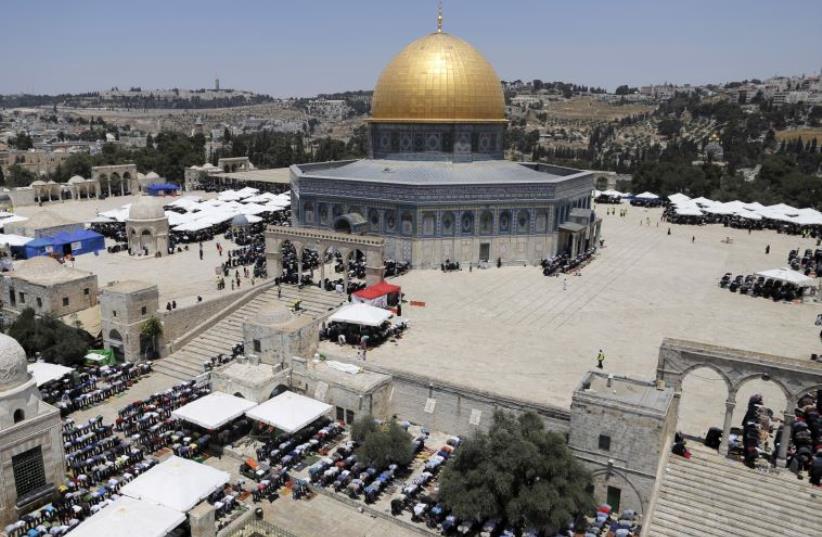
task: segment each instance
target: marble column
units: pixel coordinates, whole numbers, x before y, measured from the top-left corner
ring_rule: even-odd
[[[788,408],[783,413],[783,427],[780,439],[780,443],[777,455],[777,467],[781,468],[785,468],[787,450],[791,440],[791,432],[794,415],[794,412],[792,408]]]
[[[735,393],[729,393],[728,398],[725,403],[726,407],[723,425],[723,430],[719,452],[722,455],[727,456],[729,453],[729,438],[732,425],[732,420],[735,407]]]

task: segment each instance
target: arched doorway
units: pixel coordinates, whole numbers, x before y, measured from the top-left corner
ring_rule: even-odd
[[[112,329],[109,334],[109,345],[114,354],[115,358],[119,363],[125,360],[124,353],[122,336],[116,329]]]

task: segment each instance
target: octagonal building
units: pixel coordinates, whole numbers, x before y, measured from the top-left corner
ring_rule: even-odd
[[[591,209],[592,175],[586,171],[544,164],[508,161],[504,157],[504,135],[507,124],[502,86],[491,64],[470,44],[441,30],[412,42],[396,55],[380,76],[373,94],[369,130],[369,155],[367,159],[293,165],[291,170],[293,226],[383,236],[386,243],[386,256],[419,268],[436,267],[447,260],[469,263],[492,262],[533,264],[558,253],[576,254],[597,244],[600,221]]]

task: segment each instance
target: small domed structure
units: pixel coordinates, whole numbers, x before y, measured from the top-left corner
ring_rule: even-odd
[[[21,345],[13,338],[4,334],[0,334],[0,392],[13,389],[23,384],[30,379],[30,375],[27,370],[27,360],[25,352]],[[49,259],[58,265],[57,260]]]
[[[139,253],[150,254],[167,252],[169,229],[168,219],[162,206],[152,198],[145,196],[140,196],[132,205],[129,210],[129,214],[126,220],[126,231],[128,239],[129,248],[132,253]]]
[[[141,196],[130,206],[128,220],[138,221],[164,219],[166,216],[163,207],[151,198],[146,196]]]
[[[86,182],[86,181],[82,176],[78,175],[73,175],[67,182],[67,184],[72,185],[81,184]]]
[[[272,304],[262,307],[257,313],[255,321],[256,324],[267,325],[284,325],[290,322],[294,317],[290,310],[285,306],[279,303],[272,303]]]

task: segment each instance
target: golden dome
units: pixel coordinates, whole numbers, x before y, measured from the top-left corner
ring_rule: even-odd
[[[473,47],[465,41],[443,32],[436,32],[416,40],[407,46],[394,58],[381,74],[373,94],[371,122],[464,123],[506,123],[504,97],[500,81],[490,63]]]

